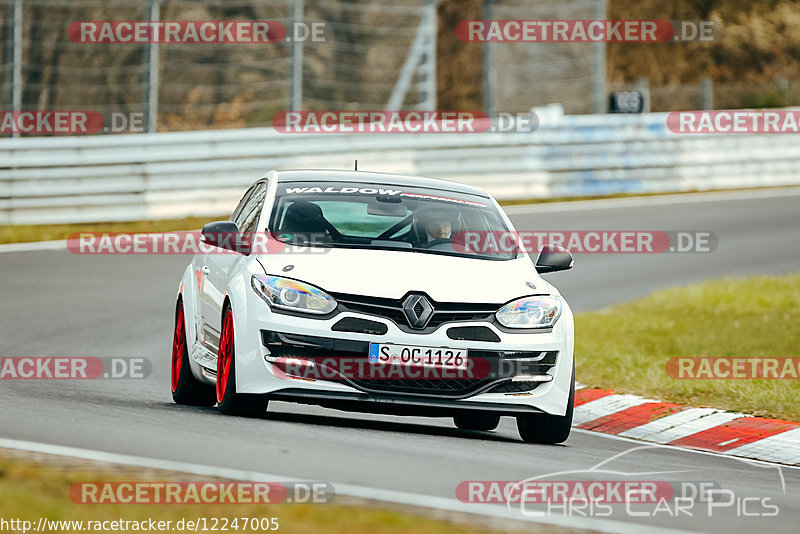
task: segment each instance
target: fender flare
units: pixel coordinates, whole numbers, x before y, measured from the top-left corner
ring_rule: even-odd
[[[189,359],[190,367],[195,378],[204,383],[208,383],[203,377],[201,371],[201,366],[191,357],[192,351],[198,339],[199,297],[199,288],[196,273],[191,262],[186,268],[181,278],[177,296],[176,299],[182,299],[185,317],[187,347],[190,355]]]

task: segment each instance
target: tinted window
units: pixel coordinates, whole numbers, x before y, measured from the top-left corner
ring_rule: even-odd
[[[254,191],[256,187],[255,185],[249,188],[245,193],[235,209],[234,210],[229,220],[235,222],[238,220],[238,217],[247,201]]]
[[[262,182],[253,187],[243,199],[232,220],[236,223],[241,233],[250,233],[256,231],[256,225],[258,221],[266,194],[267,188],[267,184]]]

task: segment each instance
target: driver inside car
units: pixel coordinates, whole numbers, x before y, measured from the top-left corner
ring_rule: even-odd
[[[424,247],[436,242],[440,243],[448,241],[452,238],[455,216],[450,210],[444,209],[426,209],[414,213],[413,226],[415,239],[417,246]]]
[[[426,224],[426,230],[428,241],[439,239],[451,238],[452,226],[449,220],[433,220]]]

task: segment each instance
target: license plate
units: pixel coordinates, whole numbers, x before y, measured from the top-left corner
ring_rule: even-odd
[[[437,348],[429,347],[376,343],[370,343],[369,362],[375,364],[398,364],[406,366],[432,367],[458,369],[467,369],[467,349]]]

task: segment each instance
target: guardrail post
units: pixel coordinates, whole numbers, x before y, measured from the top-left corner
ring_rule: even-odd
[[[145,94],[145,100],[147,123],[147,133],[156,133],[158,126],[157,120],[158,110],[159,68],[159,47],[157,42],[153,38],[155,34],[151,33],[150,41],[147,46],[148,66]],[[148,19],[152,22],[156,22],[160,20],[160,0],[148,0]]]
[[[435,110],[437,105],[436,60],[437,50],[436,48],[438,27],[437,22],[437,7],[441,0],[427,0],[422,9],[422,25],[425,36],[425,44],[424,51],[420,59],[420,74],[422,89],[421,101],[420,106],[422,110]]]
[[[592,105],[592,113],[597,114],[607,113],[607,97],[606,90],[606,62],[605,58],[606,48],[606,43],[601,41],[592,43],[591,77]],[[606,0],[593,0],[592,11],[593,9],[592,18],[596,20],[604,20],[606,16]]]
[[[651,97],[649,87],[649,79],[645,77],[640,77],[637,81],[636,88],[641,94],[643,102],[642,105],[642,113],[650,113],[651,109]]]
[[[713,110],[713,84],[712,79],[708,76],[704,76],[701,80],[701,109],[706,110]]]
[[[291,62],[291,76],[289,100],[289,111],[302,111],[302,92],[303,70],[303,41],[296,39],[296,35],[292,35]],[[304,0],[293,0],[293,14],[292,19],[294,23],[303,22],[304,18]]]
[[[10,107],[13,111],[18,112],[22,110],[22,50],[23,46],[22,35],[23,28],[22,21],[23,0],[11,0],[11,8],[14,12],[9,18],[9,24],[12,35],[11,44],[10,58],[12,65],[9,101]],[[11,136],[19,138],[19,133],[15,132]]]
[[[489,42],[483,42],[482,47],[483,109],[484,113],[491,117],[495,116],[494,109],[493,93],[494,73],[492,69],[492,58],[493,44]],[[482,8],[482,18],[485,20],[493,20],[494,4],[499,0],[484,0]]]

